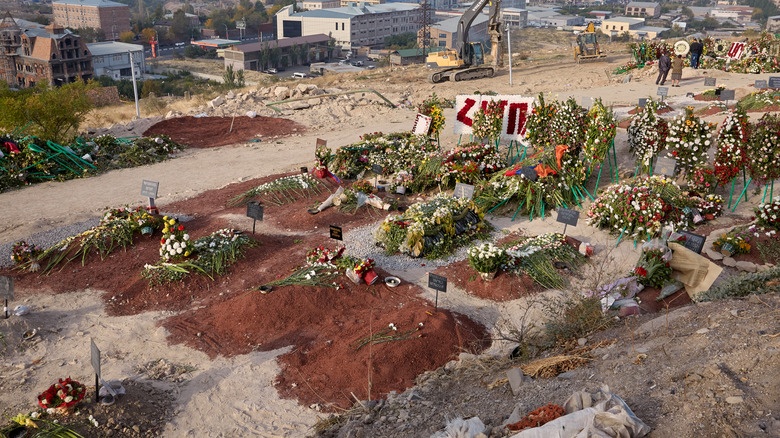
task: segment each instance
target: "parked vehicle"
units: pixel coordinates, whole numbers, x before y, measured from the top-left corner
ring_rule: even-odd
[[[298,72],[294,72],[292,76],[294,78],[296,78],[300,79],[309,77],[306,73]]]
[[[269,74],[277,74],[278,72],[279,71],[275,68],[269,68],[266,72]]]

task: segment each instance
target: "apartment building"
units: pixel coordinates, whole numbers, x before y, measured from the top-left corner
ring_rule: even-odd
[[[637,2],[631,1],[626,7],[626,12],[625,12],[627,16],[635,16],[655,18],[659,17],[661,13],[661,8],[659,3],[651,2]]]
[[[351,2],[349,6],[330,9],[311,10],[293,14],[292,6],[283,7],[277,14],[277,39],[292,38],[320,34],[330,35],[343,50],[350,50],[362,46],[378,46],[383,44],[386,37],[405,32],[417,32],[420,27],[422,12],[418,4],[398,3],[372,4]]]
[[[64,27],[73,29],[82,28],[93,28],[102,30],[107,40],[118,40],[120,34],[131,30],[130,21],[130,14],[128,5],[106,0],[53,0],[52,7],[55,23]]]
[[[45,82],[55,86],[80,80],[87,80],[93,77],[92,57],[91,53],[79,36],[54,23],[46,26],[22,20],[14,20],[8,12],[0,22],[0,77],[12,87],[24,88],[33,87],[38,83]]]
[[[108,76],[115,80],[126,79],[132,78],[133,68],[135,71],[135,77],[139,79],[144,77],[145,66],[144,47],[141,45],[118,42],[99,42],[86,44],[92,55],[95,76]],[[131,53],[133,65],[131,68]]]

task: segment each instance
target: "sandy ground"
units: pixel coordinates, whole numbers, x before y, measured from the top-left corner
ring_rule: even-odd
[[[193,364],[197,369],[185,384],[158,383],[175,392],[175,410],[162,435],[171,437],[200,436],[304,436],[316,420],[317,411],[288,400],[281,400],[270,384],[279,368],[273,357],[284,352],[255,353],[230,359],[209,360],[203,353],[181,346],[167,346],[164,329],[156,327],[156,322],[165,315],[153,312],[119,318],[106,316],[98,291],[28,297],[29,291],[17,290],[17,299],[10,305],[29,304],[34,310],[29,316],[0,321],[0,332],[17,333],[26,326],[40,328],[40,341],[31,349],[7,349],[1,357],[0,378],[7,386],[0,391],[0,404],[8,415],[33,408],[33,397],[57,377],[69,375],[90,382],[89,339],[94,338],[105,354],[104,373],[109,380],[136,376],[136,364],[163,357],[172,362]],[[41,184],[0,195],[0,243],[9,243],[39,232],[96,217],[106,206],[136,205],[146,201],[139,195],[141,179],[160,181],[160,196],[156,202],[164,209],[166,204],[235,182],[296,169],[313,161],[315,138],[324,138],[332,148],[357,141],[361,133],[378,131],[391,132],[411,129],[415,113],[412,109],[395,109],[377,106],[353,113],[352,117],[327,129],[265,143],[230,146],[186,151],[176,159],[150,166],[116,171],[93,178]],[[414,105],[433,91],[444,98],[483,89],[505,94],[535,95],[542,91],[555,93],[559,97],[600,97],[608,104],[631,105],[640,98],[655,94],[654,74],[633,74],[633,80],[624,83],[606,74],[626,59],[577,66],[568,58],[557,61],[538,62],[514,70],[512,87],[507,71],[492,79],[459,84],[427,85],[412,68],[407,72],[414,81],[397,80],[372,83],[350,81],[342,86],[370,87],[393,93],[408,93]],[[468,315],[490,327],[503,317],[511,320],[521,304],[520,300],[497,306],[456,290],[439,296],[439,305]],[[632,244],[624,244],[612,251],[616,239],[586,225],[584,217],[577,227],[568,227],[568,233],[577,239],[594,242],[603,257],[614,257],[616,273],[634,264],[637,256]],[[670,97],[682,103],[687,92],[702,92],[704,76],[712,75],[729,88],[737,88],[737,96],[748,93],[753,81],[770,75],[733,76],[722,72],[685,71],[682,88],[669,88]],[[544,220],[496,221],[499,228],[523,229],[534,234],[561,227],[550,216]],[[632,173],[624,132],[619,133],[618,146],[623,172]],[[421,283],[426,271],[423,267],[398,274],[407,280]],[[458,140],[447,125],[442,143],[454,146]],[[302,111],[290,118],[304,124],[317,124]],[[757,203],[756,196],[740,205],[741,210]],[[444,116],[453,121],[454,110],[446,110]],[[19,345],[17,339],[8,339],[9,346]],[[722,116],[714,116],[713,121],[722,122]]]

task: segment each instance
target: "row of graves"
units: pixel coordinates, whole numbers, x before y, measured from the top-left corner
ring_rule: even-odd
[[[350,393],[367,399],[362,382],[369,367],[375,394],[405,389],[422,372],[440,367],[459,351],[481,352],[489,346],[487,329],[465,316],[438,307],[438,294],[448,290],[447,269],[434,270],[419,284],[396,277],[358,249],[366,240],[386,257],[424,266],[427,260],[440,260],[464,248],[469,267],[459,273],[483,284],[509,278],[532,282],[536,291],[567,288],[571,277],[597,251],[606,250],[565,234],[583,215],[589,225],[612,235],[610,245],[632,244],[639,254],[638,263],[622,277],[585,294],[601,298],[604,310],[628,315],[694,300],[705,300],[722,268],[700,254],[706,249],[734,258],[772,240],[780,224],[780,201],[772,198],[780,160],[780,115],[767,114],[753,124],[739,106],[730,110],[720,126],[702,121],[691,108],[670,120],[659,116],[657,103],[649,100],[628,126],[628,145],[636,168],[619,169],[615,140],[618,124],[611,109],[595,98],[587,108],[570,100],[477,94],[458,96],[454,103],[433,96],[423,104],[412,132],[365,134],[354,143],[331,149],[324,140],[317,143],[313,168],[234,185],[165,207],[162,215],[154,204],[158,183],[144,180],[141,193],[150,205],[109,209],[96,227],[44,249],[23,240],[14,246],[15,269],[3,271],[8,276],[0,298],[13,301],[13,285],[68,291],[89,287],[112,291],[104,295],[109,315],[129,315],[162,308],[181,311],[162,323],[171,333],[169,341],[201,350],[215,358],[296,345],[292,352],[279,356],[282,372],[275,384],[282,395],[327,409],[351,407]],[[747,200],[750,183],[764,188],[763,200],[754,210],[756,221],[747,221],[713,241],[695,231]],[[557,219],[548,232],[537,235],[495,233],[490,219],[501,215],[517,220]],[[458,146],[442,147],[438,135],[449,121],[460,138]],[[444,120],[443,108],[455,105],[455,120]],[[436,292],[434,303],[424,298],[423,285]],[[239,227],[224,217],[247,217]],[[78,275],[63,267],[78,263]],[[369,236],[351,232],[369,227]],[[58,398],[42,408],[66,403]]]

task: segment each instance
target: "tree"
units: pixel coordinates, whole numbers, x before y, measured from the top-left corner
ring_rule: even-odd
[[[679,25],[675,24],[674,24],[672,28],[669,30],[663,32],[659,35],[662,39],[675,38],[679,38],[684,36],[685,34],[683,30],[681,29]]]
[[[35,22],[43,25],[47,25],[51,23],[51,20],[47,17],[39,14],[29,19],[29,21]]]
[[[198,58],[203,57],[207,53],[204,49],[199,46],[193,45],[187,45],[184,51],[184,56],[187,58]]]
[[[237,88],[241,88],[245,86],[245,81],[244,70],[242,69],[237,71],[236,74],[236,86]]]
[[[161,90],[160,86],[157,81],[150,79],[146,79],[143,83],[141,91],[141,97],[148,97],[151,92],[156,96],[158,96],[161,94]]]
[[[171,22],[170,31],[173,35],[173,37],[178,39],[183,38],[187,38],[191,35],[190,31],[190,27],[189,18],[187,18],[185,12],[181,9],[173,13],[173,17]]]
[[[223,82],[226,88],[232,89],[236,87],[236,76],[232,65],[227,65],[223,74]]]
[[[399,34],[393,35],[386,37],[384,42],[385,48],[393,50],[416,48],[417,44],[417,36],[415,32],[406,32]]]
[[[681,8],[681,14],[686,17],[689,20],[693,19],[695,15],[693,11],[687,6],[685,6]]]
[[[146,28],[141,31],[142,39],[146,42],[148,42],[154,40],[157,35],[157,33],[155,29],[151,28]]]
[[[61,144],[69,142],[75,135],[79,126],[83,121],[89,111],[94,107],[87,94],[88,90],[97,88],[97,83],[88,85],[81,81],[77,81],[57,87],[51,87],[44,82],[37,85],[35,90],[23,103],[23,114],[26,119],[32,122],[30,133],[44,139]]]
[[[289,49],[290,65],[296,65],[298,62],[300,57],[301,51],[301,46],[297,44],[293,44]]]
[[[131,31],[127,31],[125,32],[120,33],[119,37],[120,41],[126,43],[132,43],[135,37],[135,33]]]
[[[274,66],[278,66],[279,61],[281,53],[281,51],[278,47],[274,47],[274,48],[270,50],[270,54],[269,59],[270,64]]]

